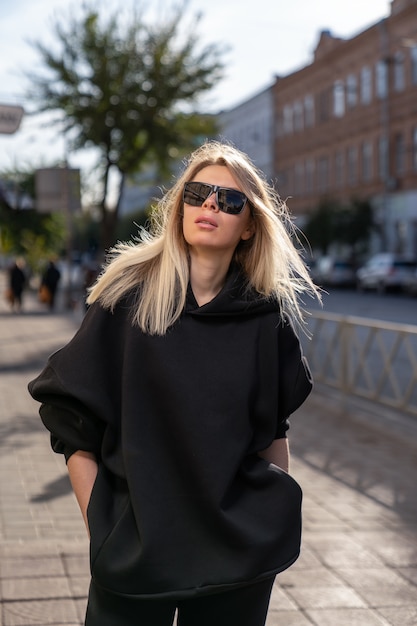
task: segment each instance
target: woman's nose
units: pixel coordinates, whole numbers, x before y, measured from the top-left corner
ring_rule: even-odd
[[[216,193],[214,192],[209,196],[207,197],[203,204],[203,208],[204,206],[206,207],[210,209],[210,210],[219,211],[219,207],[218,207],[216,199]]]

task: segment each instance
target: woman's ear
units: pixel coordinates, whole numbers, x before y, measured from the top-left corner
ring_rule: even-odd
[[[254,235],[255,231],[255,224],[253,220],[254,219],[251,219],[247,227],[243,232],[241,236],[241,240],[246,241],[248,240]]]

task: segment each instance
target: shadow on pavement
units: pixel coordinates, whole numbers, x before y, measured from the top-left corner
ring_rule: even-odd
[[[73,491],[71,485],[68,475],[63,476],[58,478],[57,479],[45,484],[42,492],[36,495],[31,497],[30,501],[33,503],[40,503],[49,501],[63,496]]]
[[[395,433],[379,432],[365,423],[357,422],[353,417],[332,411],[332,405],[325,397],[315,401],[312,410],[308,410],[309,400],[299,419],[295,414],[290,431],[292,453],[309,465],[344,485],[348,486],[383,506],[396,512],[408,523],[415,524],[417,520],[417,504],[415,480],[417,473],[417,442],[411,440],[408,445],[395,437]]]

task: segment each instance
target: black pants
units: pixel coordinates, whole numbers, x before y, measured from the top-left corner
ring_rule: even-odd
[[[270,578],[265,581],[233,590],[185,600],[126,599],[103,591],[91,583],[85,626],[172,626],[176,609],[178,609],[177,626],[264,626],[267,614],[274,578]]]

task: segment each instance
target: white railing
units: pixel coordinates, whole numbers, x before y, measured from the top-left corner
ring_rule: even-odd
[[[309,362],[315,381],[336,389],[347,395],[359,397],[412,415],[417,416],[417,326],[385,322],[350,316],[342,316],[328,313],[314,312],[309,319],[309,328],[313,338],[303,341],[303,348]]]

